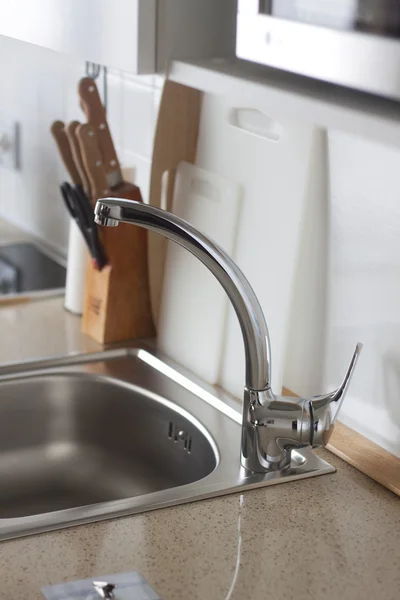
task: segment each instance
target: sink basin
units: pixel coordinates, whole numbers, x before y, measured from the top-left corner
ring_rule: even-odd
[[[111,517],[135,513],[254,487],[332,472],[333,468],[308,450],[294,453],[292,464],[284,476],[272,473],[264,475],[245,472],[240,466],[241,406],[172,363],[143,348],[129,348],[108,351],[100,354],[70,357],[0,369],[0,540]]]
[[[2,384],[1,390],[0,455],[0,519],[19,517],[131,497],[188,484],[203,478],[214,470],[217,464],[218,455],[215,445],[204,428],[189,414],[145,391],[130,389],[113,381],[91,378],[84,374],[73,373],[35,376]]]

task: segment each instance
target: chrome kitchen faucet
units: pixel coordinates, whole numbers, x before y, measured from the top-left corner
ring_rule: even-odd
[[[105,226],[116,226],[121,222],[135,224],[163,235],[187,249],[195,256],[213,273],[227,293],[238,317],[244,341],[246,360],[246,378],[244,394],[241,453],[241,464],[246,469],[259,473],[282,470],[290,465],[292,450],[310,446],[314,448],[326,445],[332,433],[336,418],[350,382],[362,345],[357,345],[349,367],[342,384],[336,391],[309,399],[274,395],[271,386],[271,350],[267,325],[259,302],[251,286],[237,265],[217,244],[183,220],[168,212],[139,202],[116,198],[105,198],[98,201],[95,208],[95,222]],[[337,403],[336,413],[332,414],[332,403]]]

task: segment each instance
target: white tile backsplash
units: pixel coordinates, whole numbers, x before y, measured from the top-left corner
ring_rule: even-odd
[[[123,146],[123,122],[121,117],[122,113],[122,79],[121,74],[115,71],[108,70],[107,77],[107,119],[114,142],[115,146],[119,148]],[[98,87],[103,99],[103,86],[101,82]]]
[[[35,46],[0,36],[0,59],[2,67],[2,86],[0,98],[0,113],[7,113],[19,122],[21,134],[21,169],[16,172],[0,168],[0,216],[39,236],[62,252],[66,252],[68,240],[69,218],[62,204],[58,188],[60,182],[68,177],[62,164],[50,132],[50,126],[53,121],[59,119],[66,122],[73,120],[84,121],[85,117],[79,105],[77,89],[79,79],[85,75],[85,65],[82,61]],[[107,80],[108,101],[107,114],[113,136],[122,164],[134,168],[136,181],[142,190],[143,197],[148,199],[151,155],[155,121],[163,78],[151,76],[134,76],[109,68]],[[99,77],[98,84],[101,97],[103,94],[103,82]]]
[[[153,87],[146,84],[137,83],[138,77],[133,78],[129,75],[123,74],[122,99],[122,111],[123,119],[122,146],[127,149],[150,159],[151,158],[155,119],[153,107],[154,97],[155,91]]]

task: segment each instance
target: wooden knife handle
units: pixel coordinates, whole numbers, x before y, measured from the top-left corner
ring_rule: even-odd
[[[82,186],[86,194],[90,198],[91,196],[91,192],[89,180],[88,176],[87,176],[78,139],[76,133],[77,129],[81,124],[77,121],[72,121],[65,126],[65,130],[70,146],[74,162],[82,183]]]
[[[107,175],[111,173],[115,174],[116,178],[116,183],[122,182],[122,175],[117,155],[107,121],[104,107],[101,100],[97,87],[93,79],[86,77],[80,80],[78,89],[82,107],[85,113],[89,123],[93,128],[96,134],[100,151],[104,164],[104,169]]]
[[[91,124],[82,124],[76,128],[76,136],[78,140],[82,158],[86,173],[88,177],[92,194],[91,193],[92,202],[95,203],[100,198],[108,195],[108,190],[107,177],[104,168],[103,160],[99,148],[96,134]]]
[[[71,148],[65,129],[65,124],[61,121],[55,121],[51,126],[51,132],[55,140],[63,162],[74,185],[78,184],[82,185],[82,180],[76,166],[71,149]]]

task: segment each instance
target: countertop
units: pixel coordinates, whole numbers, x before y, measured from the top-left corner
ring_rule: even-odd
[[[319,453],[337,468],[337,473],[134,516],[4,542],[0,544],[0,598],[14,600],[40,600],[43,585],[131,570],[139,571],[165,600],[267,600],[337,600],[398,600],[400,592],[400,507],[399,498],[325,450]],[[62,309],[62,299],[52,299],[12,307],[0,308],[0,363],[78,352],[92,352],[101,347],[81,333],[79,320]]]

